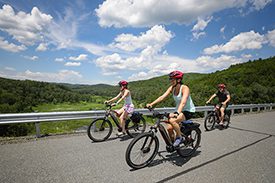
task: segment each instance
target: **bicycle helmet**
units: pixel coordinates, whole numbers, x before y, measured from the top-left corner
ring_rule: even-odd
[[[127,86],[128,84],[128,82],[124,80],[122,80],[118,83],[120,87],[121,86]]]
[[[173,71],[169,74],[169,78],[172,79],[182,79],[184,74],[180,71],[175,70],[177,71]]]
[[[225,84],[221,83],[222,84],[218,84],[218,88],[222,88],[223,89],[226,87]]]

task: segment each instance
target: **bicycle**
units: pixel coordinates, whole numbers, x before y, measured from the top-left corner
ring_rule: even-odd
[[[157,112],[152,109],[148,109],[153,112],[153,118],[157,118],[154,125],[149,128],[151,129],[147,132],[139,135],[134,138],[128,146],[126,152],[126,156],[125,154],[127,164],[134,169],[138,169],[143,168],[149,165],[153,160],[157,154],[159,149],[159,140],[156,134],[159,128],[162,137],[166,144],[166,150],[171,153],[175,151],[182,157],[187,157],[192,155],[196,150],[199,146],[201,138],[201,132],[199,128],[200,124],[194,123],[190,120],[184,121],[180,124],[181,131],[183,136],[185,140],[181,143],[179,147],[175,148],[173,145],[173,143],[164,127],[161,122],[168,122],[163,119],[169,117],[169,113],[161,113]]]
[[[211,112],[207,114],[206,118],[205,116],[204,126],[207,132],[213,130],[216,125],[220,123],[220,104],[216,104]],[[228,128],[229,124],[230,124],[230,120],[231,112],[230,110],[225,110],[223,125],[223,128]]]
[[[110,136],[113,130],[113,125],[109,119],[109,116],[113,121],[114,123],[117,127],[119,132],[123,131],[122,130],[117,117],[116,118],[117,112],[114,110],[112,110],[112,104],[106,104],[105,115],[104,117],[95,119],[96,120],[92,121],[87,130],[88,137],[93,141],[96,142],[101,142],[107,140]],[[137,112],[133,112],[131,116],[126,119],[125,124],[126,133],[132,138],[145,131],[146,127],[146,122],[141,113]]]

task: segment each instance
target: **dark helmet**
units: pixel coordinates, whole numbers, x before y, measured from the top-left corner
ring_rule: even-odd
[[[182,79],[184,74],[180,71],[175,70],[177,71],[173,71],[169,74],[169,78],[172,79]]]
[[[120,87],[123,86],[127,86],[128,84],[128,82],[124,80],[122,80],[118,83]]]
[[[222,84],[218,84],[218,88],[226,89],[224,88],[226,87],[225,84],[221,83]]]

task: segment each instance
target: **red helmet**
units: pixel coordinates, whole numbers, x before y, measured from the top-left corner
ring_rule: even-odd
[[[120,87],[121,86],[125,86],[128,85],[128,82],[124,80],[122,80],[118,83]]]
[[[180,71],[175,70],[177,71],[173,71],[169,74],[169,78],[178,79],[182,79],[184,74]]]
[[[226,87],[225,84],[221,84],[223,83],[219,84],[218,83],[218,88],[222,88],[223,89]]]

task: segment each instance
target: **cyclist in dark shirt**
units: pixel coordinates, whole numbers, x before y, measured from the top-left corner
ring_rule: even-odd
[[[211,102],[211,100],[217,96],[219,100],[220,106],[220,110],[221,114],[220,119],[220,125],[223,125],[224,115],[225,109],[226,109],[231,98],[230,95],[230,94],[225,88],[227,87],[223,84],[219,84],[218,87],[218,91],[210,97],[210,99],[205,103],[207,104]]]

